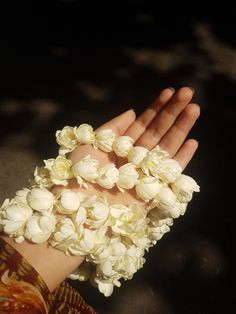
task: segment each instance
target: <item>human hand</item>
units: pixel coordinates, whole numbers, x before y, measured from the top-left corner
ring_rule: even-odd
[[[170,88],[164,89],[150,106],[137,118],[134,111],[130,110],[118,116],[99,127],[96,131],[107,128],[111,128],[116,132],[117,136],[127,135],[133,138],[135,141],[134,145],[143,146],[150,149],[158,145],[170,154],[170,157],[178,161],[184,170],[192,158],[198,146],[198,141],[191,139],[186,140],[186,137],[200,115],[200,109],[198,105],[191,103],[193,92],[191,88],[187,87],[183,87],[176,92]],[[71,180],[68,187],[71,189],[78,189],[88,195],[96,194],[97,195],[105,195],[109,203],[117,203],[128,204],[135,200],[137,201],[134,189],[121,192],[115,187],[109,190],[104,189],[97,185],[88,183],[88,189],[80,188],[75,180]],[[90,153],[92,158],[97,159],[102,164],[113,163],[118,167],[124,163],[124,158],[117,157],[113,152],[109,153],[105,153],[98,149],[94,149],[92,145],[83,145],[78,147],[70,154],[69,158],[75,163]]]
[[[169,153],[171,157],[175,159],[185,168],[192,158],[197,148],[198,144],[195,140],[186,140],[187,135],[195,123],[200,113],[199,106],[190,102],[194,93],[189,87],[184,87],[175,92],[171,89],[166,89],[162,91],[151,106],[147,108],[141,116],[136,119],[134,111],[130,110],[102,125],[98,130],[105,128],[112,128],[117,134],[117,136],[126,135],[132,137],[135,141],[134,145],[139,145],[151,149],[158,144],[163,149]],[[50,247],[47,242],[41,243],[36,245],[27,241],[18,244],[9,237],[3,236],[2,238],[12,246],[26,258],[42,277],[50,290],[52,291],[81,264],[83,260],[83,256],[67,256],[63,252]],[[104,189],[97,185],[88,182],[88,189],[80,188],[75,179],[71,179],[67,188],[78,189],[88,195],[94,194],[99,195],[106,195],[107,199],[110,204],[118,203],[127,205],[136,200],[136,195],[133,190],[126,190],[123,194],[115,187],[110,190]],[[118,168],[124,162],[124,158],[119,158],[113,153],[105,153],[98,149],[94,149],[91,145],[80,145],[72,152],[69,157],[74,163],[89,154],[103,164],[114,162]],[[53,190],[55,194],[63,187],[55,186]]]

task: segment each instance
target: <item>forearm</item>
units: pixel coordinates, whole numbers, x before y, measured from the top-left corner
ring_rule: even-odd
[[[43,279],[51,292],[71,273],[82,263],[84,257],[78,256],[68,256],[64,253],[49,246],[47,242],[39,244],[35,244],[24,241],[23,243],[18,244],[12,239],[6,236],[1,236],[1,238],[14,248],[33,266]]]

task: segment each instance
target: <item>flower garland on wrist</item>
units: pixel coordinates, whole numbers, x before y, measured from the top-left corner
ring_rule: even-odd
[[[85,255],[85,261],[69,278],[83,280],[89,279],[106,296],[112,295],[114,286],[121,286],[120,279],[131,279],[134,273],[143,266],[145,252],[169,231],[174,219],[185,213],[187,204],[192,198],[193,192],[199,192],[199,186],[191,177],[181,174],[182,170],[179,164],[174,160],[169,158],[168,154],[157,146],[150,151],[143,147],[133,146],[134,140],[127,136],[117,137],[113,130],[107,128],[95,133],[90,125],[83,124],[78,127],[67,126],[56,132],[56,139],[59,146],[59,156],[54,159],[44,160],[45,167],[36,167],[31,188],[25,188],[17,192],[13,200],[6,199],[0,209],[0,230],[12,237],[19,243],[26,239],[34,243],[41,243],[47,241],[55,248],[63,251],[68,255]],[[127,189],[135,189],[137,197],[145,202],[145,206],[141,206],[137,201],[130,204],[108,204],[106,198],[97,195],[89,196],[77,191],[70,190],[66,187],[70,178],[75,178],[80,186],[87,187],[86,181],[110,190],[115,186],[122,192]],[[98,161],[88,155],[74,164],[65,156],[78,146],[90,143],[94,147],[108,153],[112,151],[118,156],[127,159],[127,163],[118,168],[112,163],[100,165]],[[56,195],[48,191],[55,185],[62,185],[66,188]],[[57,221],[56,216],[57,213],[64,215],[63,220]]]

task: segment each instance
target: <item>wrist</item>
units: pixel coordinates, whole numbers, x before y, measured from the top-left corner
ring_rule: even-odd
[[[30,243],[26,241],[19,244],[14,241],[13,239],[6,236],[1,236],[1,238],[16,250],[32,265],[42,278],[50,291],[55,290],[58,285],[63,281],[83,262],[84,258],[83,256],[68,256],[63,252],[53,248],[54,247],[49,246],[47,242],[36,244]]]

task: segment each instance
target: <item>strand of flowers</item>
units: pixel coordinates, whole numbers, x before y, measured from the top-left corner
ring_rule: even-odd
[[[158,194],[167,190],[171,198],[173,188],[171,184],[177,180],[183,178],[181,174],[181,168],[175,160],[163,157],[161,152],[164,152],[158,148],[157,148],[147,153],[139,166],[129,163],[125,164],[118,169],[111,163],[100,166],[98,161],[87,156],[72,166],[72,162],[64,156],[59,156],[55,159],[45,160],[45,167],[41,168],[36,168],[35,177],[35,181],[38,186],[48,187],[56,184],[67,185],[69,179],[75,177],[80,185],[87,186],[84,180],[98,184],[104,188],[109,189],[113,188],[116,185],[122,192],[126,189],[131,189],[135,187],[136,193],[138,197],[147,202],[147,201],[154,200],[155,206]],[[195,182],[189,176],[188,181],[189,185],[191,181],[194,190]],[[186,200],[182,199],[184,203]]]
[[[0,210],[0,228],[19,243],[26,239],[34,243],[41,243],[47,241],[53,246],[69,255],[86,255],[86,262],[74,273],[70,277],[74,279],[87,279],[88,275],[93,282],[105,296],[111,295],[114,286],[120,286],[120,279],[131,279],[134,273],[143,266],[145,261],[144,256],[145,252],[159,240],[168,231],[173,223],[171,205],[172,205],[168,198],[161,201],[158,208],[154,208],[149,212],[135,202],[127,206],[120,204],[113,204],[109,206],[105,198],[95,196],[86,196],[82,193],[66,189],[56,196],[44,188],[35,188],[29,189],[25,188],[17,192],[14,198],[5,200]],[[56,217],[57,212],[66,216],[63,220],[57,221]],[[180,205],[183,214],[187,205],[181,206],[179,200],[175,201]],[[187,192],[192,194],[192,190]]]
[[[91,126],[87,124],[82,124],[76,127],[65,126],[63,129],[56,132],[56,140],[59,145],[59,155],[56,160],[51,159],[45,162],[45,167],[41,168],[36,168],[35,177],[37,184],[58,184],[67,185],[67,178],[75,177],[80,185],[84,184],[83,179],[98,184],[107,189],[113,188],[115,184],[122,191],[125,189],[130,189],[136,186],[137,196],[146,201],[154,198],[160,189],[160,185],[169,186],[181,176],[182,169],[178,162],[170,158],[168,153],[160,148],[158,145],[150,151],[144,147],[138,146],[133,146],[134,140],[128,136],[121,136],[117,137],[115,132],[111,129],[105,129],[95,132]],[[66,159],[65,154],[74,150],[78,145],[93,144],[94,148],[98,148],[105,152],[113,152],[119,157],[127,157],[129,162],[117,169],[113,163],[101,166],[100,167],[98,161],[91,159],[89,155],[78,162],[72,167],[72,162]],[[189,177],[188,181],[191,186],[197,186],[196,182]],[[65,171],[57,171],[62,168]],[[199,190],[199,186],[194,189]]]
[[[6,199],[0,209],[0,229],[10,236],[14,237],[16,242],[21,242],[25,239],[35,243],[49,241],[51,245],[71,255],[86,255],[86,261],[70,278],[82,280],[88,278],[88,272],[95,268],[90,276],[92,282],[98,286],[99,290],[107,296],[111,294],[114,286],[120,286],[120,278],[131,279],[133,275],[145,262],[144,253],[161,238],[164,233],[168,231],[173,222],[173,218],[183,215],[194,191],[199,191],[199,187],[193,179],[181,174],[182,169],[177,162],[169,158],[167,153],[161,150],[158,146],[150,151],[142,147],[133,147],[133,140],[127,136],[115,138],[115,133],[111,130],[103,130],[95,134],[90,126],[84,124],[78,127],[67,127],[56,133],[57,141],[60,145],[60,155],[55,159],[45,160],[45,167],[35,169],[33,188],[20,190],[12,200]],[[105,188],[110,189],[116,184],[119,190],[135,188],[138,197],[146,201],[151,201],[146,209],[134,203],[127,206],[119,204],[108,205],[106,200],[97,196],[87,197],[83,194],[66,189],[55,197],[48,189],[57,184],[66,186],[73,176],[77,178],[78,184],[86,186],[84,180],[97,183]],[[108,152],[113,150],[118,156],[127,157],[129,162],[118,169],[112,164],[99,166],[97,161],[87,156],[72,166],[72,162],[66,158],[65,154],[74,149],[77,144],[92,144],[96,147]],[[67,217],[58,222],[55,216],[57,212]]]
[[[59,145],[59,155],[64,155],[72,151],[80,145],[92,144],[95,149],[99,149],[105,152],[114,152],[117,156],[122,157],[128,157],[129,162],[136,164],[140,163],[140,158],[144,157],[148,151],[146,148],[139,146],[132,150],[134,147],[133,145],[134,141],[131,137],[127,136],[117,136],[115,132],[111,129],[103,129],[98,131],[94,131],[91,125],[86,124],[82,124],[77,127],[66,126],[61,130],[56,131],[56,140]],[[169,154],[163,151],[162,151],[163,157]]]

